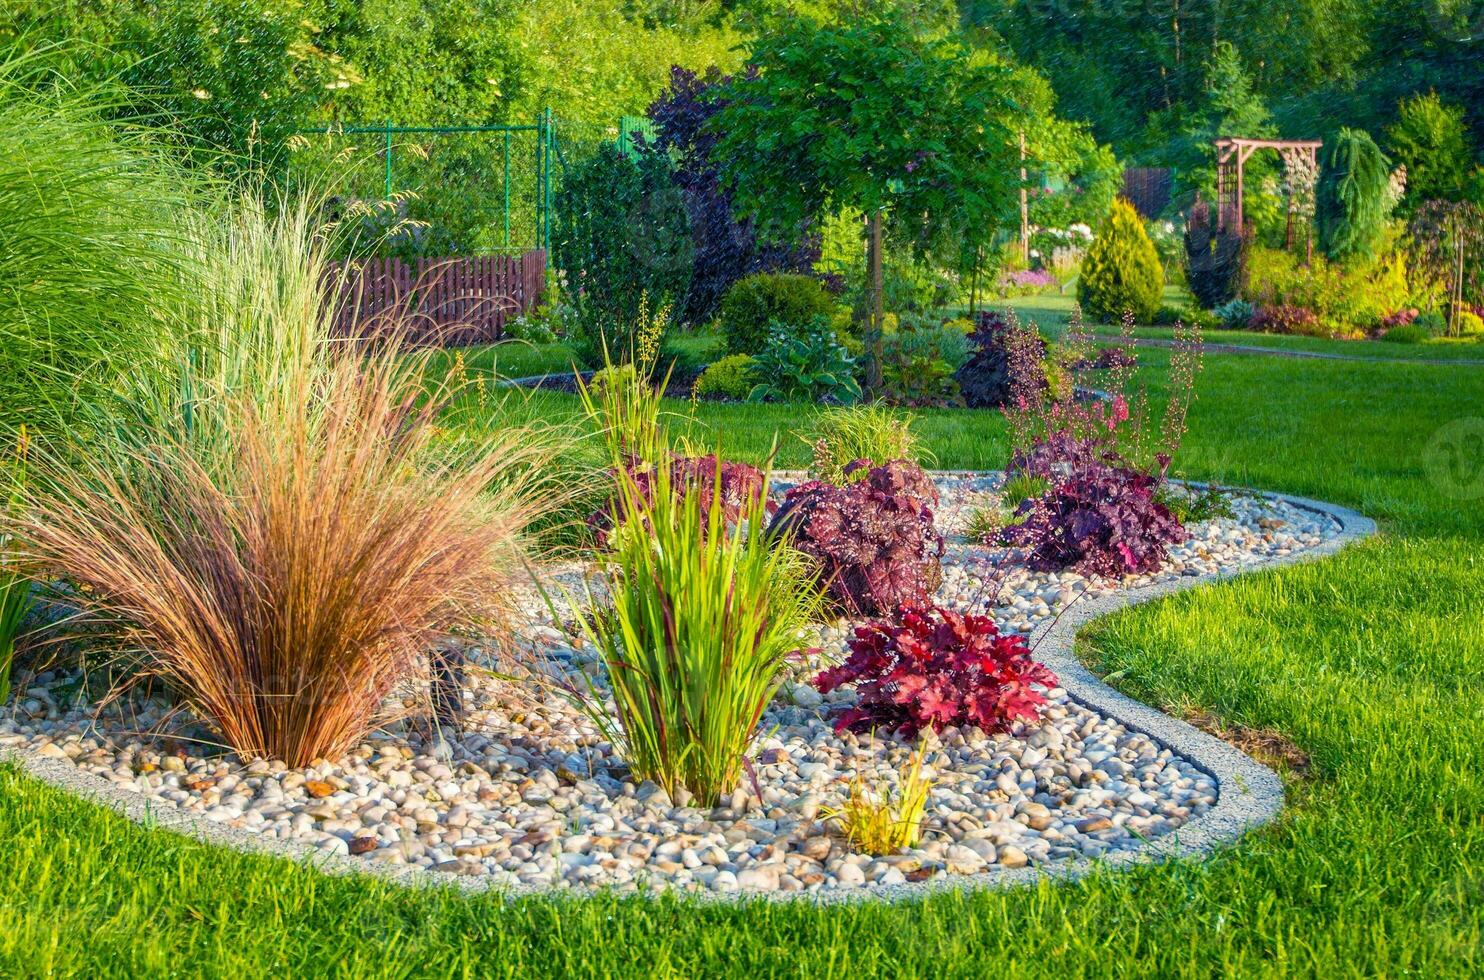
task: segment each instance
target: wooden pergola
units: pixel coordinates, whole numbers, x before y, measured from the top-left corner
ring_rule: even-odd
[[[1306,161],[1317,173],[1317,153],[1323,143],[1317,140],[1301,141],[1253,139],[1229,137],[1214,140],[1218,156],[1217,187],[1218,228],[1234,227],[1240,231],[1243,227],[1244,165],[1253,153],[1261,149],[1272,149],[1278,152],[1287,166],[1294,157],[1307,157]]]

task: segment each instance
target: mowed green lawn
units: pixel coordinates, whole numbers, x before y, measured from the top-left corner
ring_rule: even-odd
[[[0,879],[0,975],[623,976],[977,977],[982,976],[1478,976],[1484,968],[1484,500],[1459,500],[1456,481],[1484,463],[1460,440],[1449,483],[1426,461],[1448,462],[1448,422],[1484,416],[1484,369],[1210,356],[1180,466],[1190,476],[1291,491],[1347,504],[1381,520],[1383,534],[1323,562],[1200,589],[1096,623],[1084,636],[1087,656],[1122,689],[1173,710],[1207,709],[1227,722],[1283,734],[1311,759],[1305,775],[1288,774],[1289,804],[1280,820],[1212,859],[1128,870],[1007,893],[952,894],[899,906],[707,905],[675,900],[465,898],[451,891],[407,890],[368,880],[332,878],[278,861],[227,853],[134,825],[7,770],[0,771],[0,836],[7,871]],[[942,467],[988,466],[1004,459],[1004,430],[992,412],[926,412],[919,427]],[[805,446],[786,432],[802,423],[794,409],[705,405],[700,413],[731,454],[758,458],[782,428],[784,463],[802,462]],[[570,397],[540,394],[527,407],[551,418],[571,413]],[[1163,351],[1144,358],[1158,373]]]

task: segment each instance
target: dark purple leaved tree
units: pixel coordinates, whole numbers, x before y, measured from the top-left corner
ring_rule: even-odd
[[[721,94],[730,78],[711,67],[704,76],[674,65],[669,88],[648,108],[647,114],[655,127],[655,146],[672,156],[675,182],[684,195],[691,222],[694,247],[694,268],[689,289],[679,316],[682,321],[700,325],[711,318],[723,294],[732,283],[751,273],[776,271],[810,273],[819,256],[819,237],[801,229],[792,242],[760,242],[750,221],[738,221],[720,178],[720,168],[712,156],[718,135],[706,124],[726,103]]]

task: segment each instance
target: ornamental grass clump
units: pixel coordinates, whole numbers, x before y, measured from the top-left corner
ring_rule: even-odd
[[[295,767],[342,755],[375,726],[425,701],[429,653],[458,634],[500,637],[510,624],[510,597],[528,562],[525,530],[559,499],[541,476],[550,448],[530,431],[509,427],[463,442],[443,438],[436,423],[457,382],[426,384],[429,353],[406,353],[392,340],[372,347],[332,336],[334,283],[324,260],[326,244],[307,201],[282,201],[273,213],[251,199],[200,223],[200,267],[186,301],[159,311],[191,353],[170,389],[132,389],[96,414],[90,444],[36,455],[18,532],[31,560],[71,584],[82,615],[125,657],[135,679],[155,677],[240,756],[278,758]]]
[[[655,468],[650,483],[642,487],[625,467],[616,470],[618,520],[628,528],[647,531],[611,535],[611,549],[603,555],[602,587],[587,596],[589,611],[576,613],[578,629],[605,663],[609,692],[592,686],[577,698],[601,731],[619,750],[638,779],[653,780],[677,800],[688,794],[702,805],[712,805],[737,788],[763,712],[780,685],[784,663],[804,645],[804,630],[820,613],[820,596],[798,554],[784,542],[772,542],[767,532],[766,502],[760,494],[746,499],[739,522],[726,523],[719,472],[705,488],[695,480],[673,487],[670,467]]]
[[[848,795],[842,806],[821,808],[820,817],[824,823],[834,823],[849,843],[859,851],[878,856],[894,854],[918,844],[932,784],[931,775],[922,775],[925,745],[920,745],[898,777],[899,788],[894,795],[888,790],[872,790],[858,771],[852,778]]]
[[[859,406],[823,408],[815,417],[810,431],[799,436],[811,446],[810,478],[839,486],[847,481],[845,467],[862,458],[875,467],[893,460],[917,461],[923,454],[911,429],[912,417],[878,402]],[[864,479],[869,469],[857,467],[852,473],[851,479]]]

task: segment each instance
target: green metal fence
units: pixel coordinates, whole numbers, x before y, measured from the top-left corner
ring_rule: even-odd
[[[409,250],[454,254],[517,253],[549,246],[555,174],[559,159],[556,122],[549,108],[528,124],[453,126],[402,125],[387,121],[379,124],[337,125],[299,130],[290,141],[289,170],[305,174],[329,174],[332,189],[341,200],[385,203],[380,221],[387,226],[400,222],[400,236]],[[448,239],[418,243],[419,235]]]

